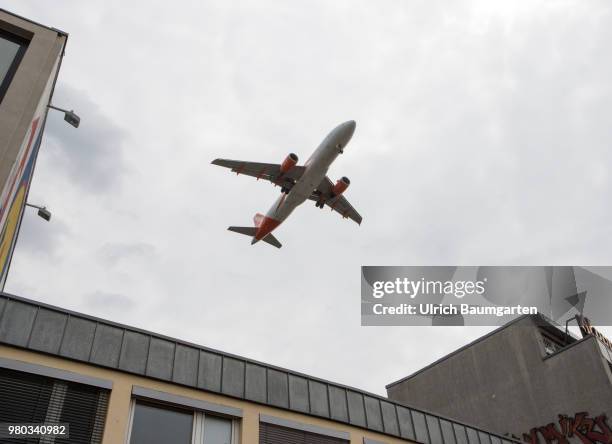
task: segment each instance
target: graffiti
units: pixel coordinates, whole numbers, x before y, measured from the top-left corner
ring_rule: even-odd
[[[523,434],[523,441],[529,444],[540,444],[539,435],[543,438],[546,444],[570,444],[570,438],[578,438],[582,444],[612,444],[612,428],[608,425],[606,414],[602,414],[594,418],[590,417],[588,413],[584,412],[579,412],[572,417],[565,415],[559,415],[559,419],[558,424],[550,423],[545,426],[541,427],[532,428],[529,433]]]
[[[588,318],[581,316],[576,316],[583,337],[590,335],[595,336],[608,350],[612,351],[612,341],[606,337],[599,331],[592,326],[590,321]]]

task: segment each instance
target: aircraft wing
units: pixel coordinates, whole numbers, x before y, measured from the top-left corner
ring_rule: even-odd
[[[349,218],[359,224],[362,222],[362,217],[353,207],[343,195],[332,197],[333,182],[326,176],[309,198],[312,201],[320,201],[322,197],[325,201],[325,204],[329,206],[332,210],[337,212],[345,218]]]
[[[281,175],[280,164],[263,163],[222,159],[214,159],[212,164],[228,168],[233,172],[250,176],[260,179],[264,179],[269,181],[276,185],[283,186],[290,190],[295,183],[302,175],[305,169],[303,166],[295,166],[286,173]]]

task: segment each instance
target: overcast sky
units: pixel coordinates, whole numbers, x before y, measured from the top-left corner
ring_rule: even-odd
[[[83,120],[78,131],[64,123],[58,112],[50,115],[28,201],[50,206],[54,217],[48,224],[31,212],[26,213],[6,288],[8,292],[150,330],[383,394],[385,386],[487,332],[488,328],[360,327],[360,265],[486,265],[519,264],[610,265],[612,248],[610,145],[612,138],[612,5],[608,0],[498,1],[181,1],[172,3],[151,1],[49,2],[5,0],[3,8],[70,33],[54,99],[56,105],[75,109]],[[225,230],[228,225],[251,225],[254,213],[267,211],[279,191],[269,184],[234,175],[209,163],[216,157],[280,163],[290,151],[305,159],[334,126],[351,118],[358,122],[353,140],[329,172],[333,180],[345,174],[352,180],[347,196],[365,219],[361,226],[306,203],[274,233],[283,244],[281,251]]]

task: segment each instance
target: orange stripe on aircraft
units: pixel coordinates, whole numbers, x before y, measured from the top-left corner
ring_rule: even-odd
[[[279,226],[281,222],[270,217],[264,216],[258,229],[255,235],[256,240],[261,240],[277,227]]]

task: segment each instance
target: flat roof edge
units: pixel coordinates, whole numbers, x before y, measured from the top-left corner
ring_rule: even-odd
[[[35,25],[55,32],[68,38],[69,34],[68,33],[57,28],[46,25],[43,24],[15,13],[7,10],[3,8],[0,8],[0,12],[3,12],[10,15]]]

